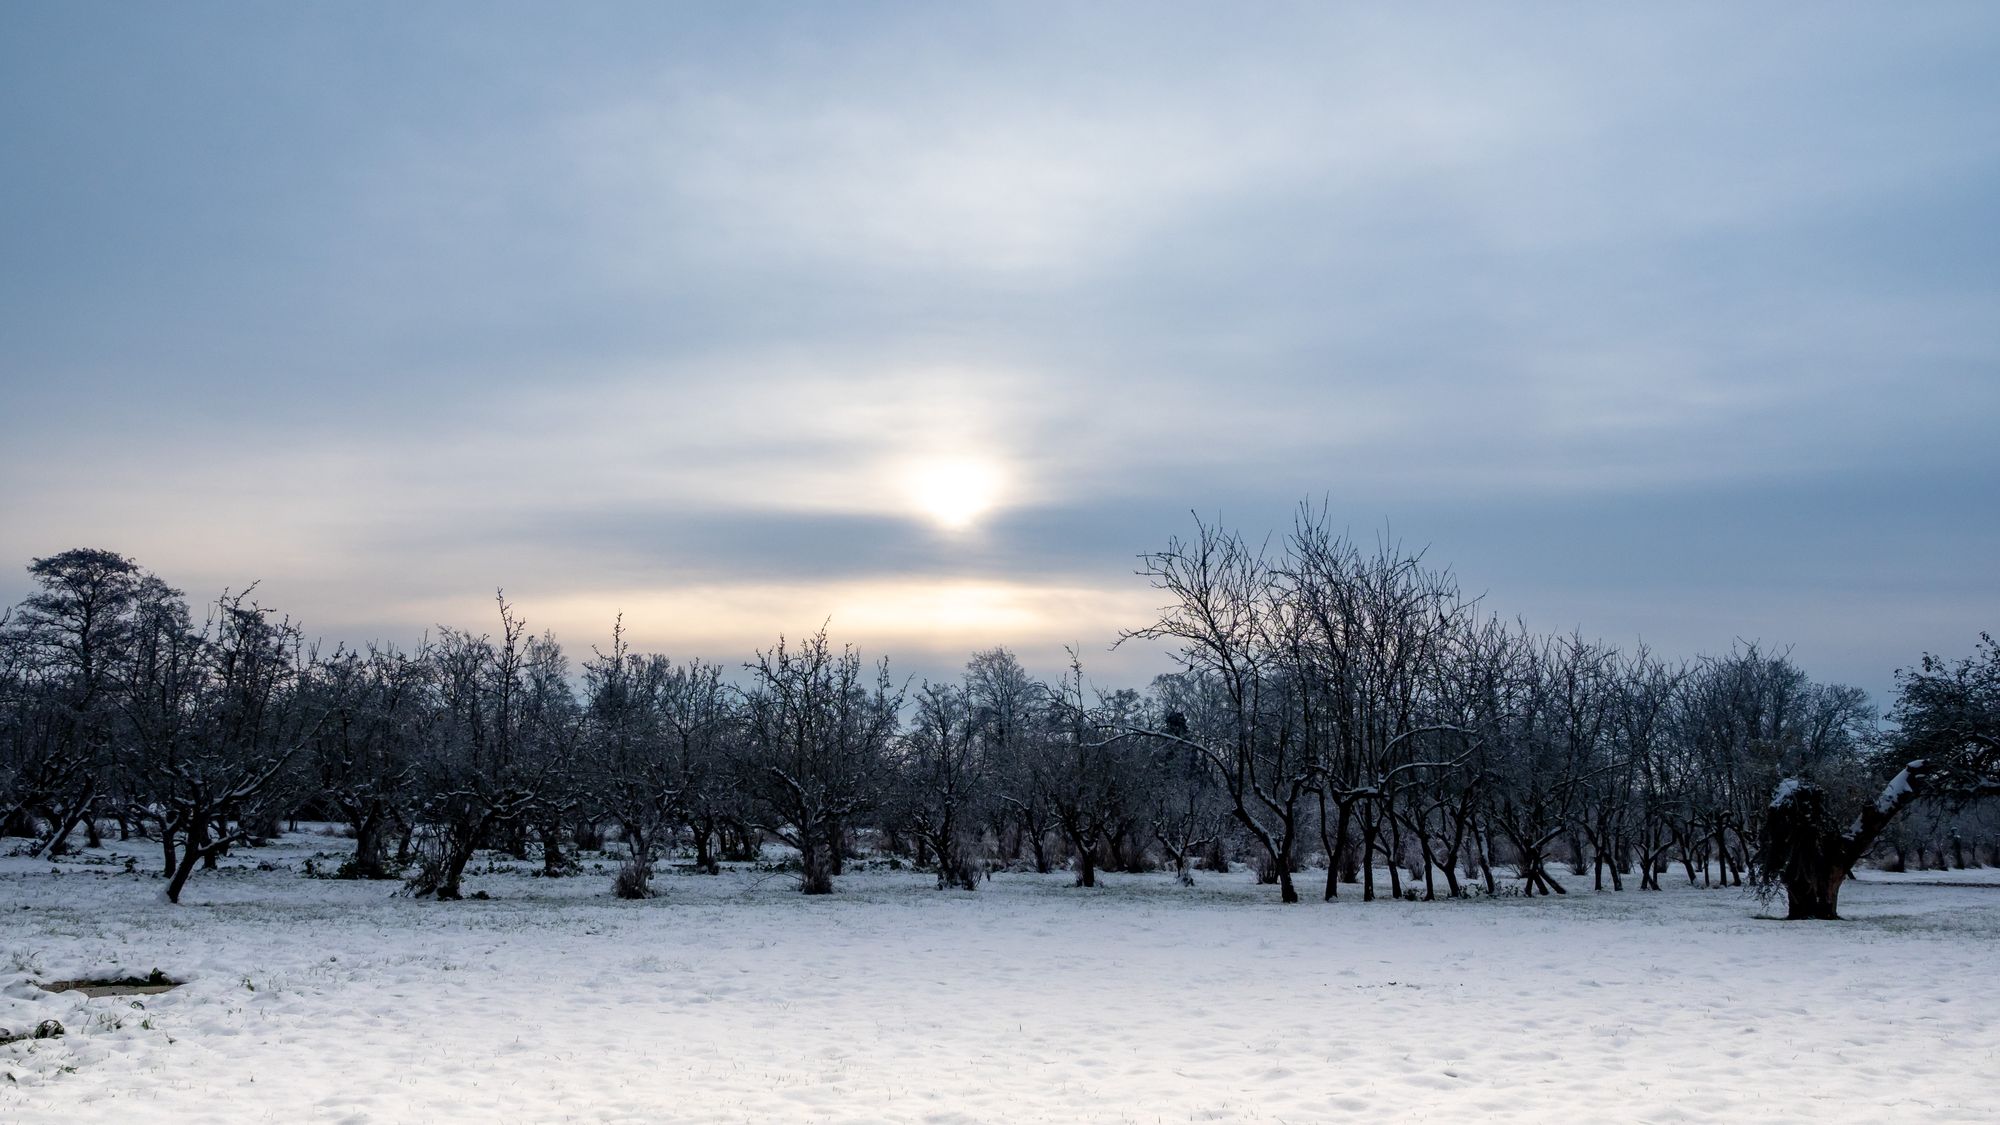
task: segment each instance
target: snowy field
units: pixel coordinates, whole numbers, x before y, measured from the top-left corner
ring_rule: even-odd
[[[1969,1121],[2000,1121],[2000,890],[1991,871],[1867,877],[1844,893],[1845,924],[1779,924],[1742,892],[1574,893],[1566,899],[1280,906],[1245,875],[1213,876],[1187,891],[1163,877],[1109,875],[1099,891],[1075,891],[1062,876],[999,875],[978,894],[938,894],[922,874],[877,870],[843,878],[838,896],[806,900],[783,875],[661,876],[662,899],[632,904],[608,896],[609,873],[550,881],[501,870],[468,881],[493,899],[442,905],[390,896],[391,886],[306,879],[300,865],[347,842],[303,833],[196,877],[181,908],[158,903],[158,880],[126,872],[115,850],[58,862],[0,859],[0,1026],[59,1018],[67,1036],[0,1046],[0,1122],[743,1121]],[[30,981],[147,974],[155,968],[187,984],[163,995],[94,998],[40,992]]]

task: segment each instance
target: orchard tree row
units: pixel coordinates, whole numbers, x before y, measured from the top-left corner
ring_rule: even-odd
[[[343,820],[357,842],[342,877],[405,880],[414,894],[454,900],[478,850],[505,849],[559,876],[615,835],[622,858],[615,893],[646,897],[659,858],[676,851],[709,874],[778,840],[795,853],[801,889],[824,894],[864,843],[935,871],[939,888],[973,889],[993,869],[1070,866],[1083,887],[1103,869],[1196,871],[1244,860],[1288,903],[1300,899],[1300,873],[1323,870],[1320,894],[1436,898],[1482,893],[1562,894],[1580,876],[1599,889],[1659,889],[1661,878],[1784,889],[1794,917],[1834,917],[1840,880],[1874,850],[1893,862],[1993,862],[1992,814],[1976,803],[1994,792],[2000,659],[1991,640],[1955,665],[1930,657],[1903,674],[1887,725],[1859,689],[1813,682],[1784,655],[1745,645],[1686,663],[1530,630],[1485,613],[1446,573],[1391,544],[1364,549],[1307,509],[1270,549],[1210,526],[1143,560],[1168,609],[1128,637],[1170,642],[1180,667],[1143,690],[1095,690],[1077,661],[1051,683],[1035,679],[1003,648],[976,653],[956,681],[903,683],[820,631],[730,666],[631,651],[616,623],[608,646],[574,662],[551,635],[532,633],[503,597],[492,630],[443,629],[416,647],[323,648],[245,593],[199,605],[121,554],[84,548],[32,562],[35,591],[0,622],[0,831],[42,855],[110,830],[156,842],[169,899],[232,847],[274,836],[288,816]]]

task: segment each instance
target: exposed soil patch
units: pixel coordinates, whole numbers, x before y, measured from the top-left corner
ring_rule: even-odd
[[[181,982],[171,980],[155,969],[149,976],[112,979],[83,979],[48,982],[40,985],[43,990],[51,992],[79,992],[88,997],[147,995],[162,993],[180,986]]]

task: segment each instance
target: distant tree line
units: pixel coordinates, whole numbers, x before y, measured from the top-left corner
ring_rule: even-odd
[[[1662,877],[1721,887],[1761,881],[1789,892],[1795,917],[1832,916],[1841,877],[1871,852],[1894,864],[2000,863],[1993,815],[1972,802],[1993,791],[1999,661],[1991,639],[1959,665],[1930,658],[1900,677],[1894,725],[1885,728],[1861,690],[1814,682],[1783,654],[1740,643],[1722,655],[1677,663],[1569,635],[1545,636],[1487,614],[1444,571],[1391,543],[1365,549],[1304,508],[1287,536],[1268,549],[1212,526],[1143,559],[1168,608],[1129,637],[1170,641],[1180,665],[1144,690],[1094,690],[1077,658],[1053,683],[1033,678],[1005,648],[976,652],[956,681],[905,683],[819,632],[763,650],[739,668],[630,651],[619,622],[607,647],[574,664],[551,635],[532,633],[502,596],[493,632],[446,628],[414,647],[322,647],[243,591],[199,605],[117,552],[80,548],[31,563],[34,592],[0,620],[0,832],[39,856],[115,832],[157,846],[169,900],[232,847],[271,838],[293,816],[344,821],[357,844],[340,877],[405,880],[412,894],[454,900],[478,851],[498,848],[560,876],[617,838],[617,895],[646,897],[663,856],[710,874],[781,841],[806,893],[824,893],[864,851],[935,871],[938,887],[972,890],[994,869],[1072,870],[1091,887],[1102,870],[1171,870],[1182,881],[1244,861],[1287,902],[1298,901],[1301,873],[1322,871],[1319,894],[1437,898],[1481,893],[1564,894],[1574,878],[1600,889],[1659,889]]]

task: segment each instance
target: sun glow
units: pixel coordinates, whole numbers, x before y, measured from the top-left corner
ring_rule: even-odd
[[[941,528],[952,531],[965,530],[996,506],[1000,498],[1003,476],[993,463],[975,458],[942,458],[917,462],[907,471],[905,481],[907,491],[919,510]]]

